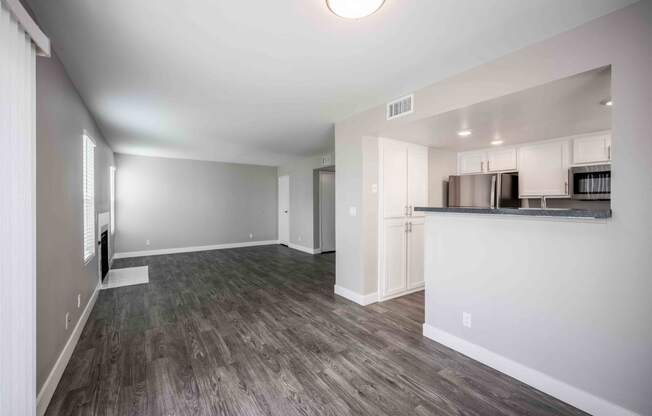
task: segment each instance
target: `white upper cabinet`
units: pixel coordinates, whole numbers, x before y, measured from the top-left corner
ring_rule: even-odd
[[[380,139],[380,148],[382,185],[381,189],[383,210],[382,218],[393,218],[404,217],[416,214],[423,215],[414,211],[414,207],[427,206],[428,202],[428,147],[389,139]]]
[[[483,173],[484,169],[486,154],[485,152],[466,152],[458,154],[458,164],[459,174],[472,174]]]
[[[517,153],[515,148],[507,148],[505,149],[487,150],[487,171],[492,172],[511,171],[517,169]]]
[[[408,161],[407,165],[408,171],[407,177],[408,199],[408,205],[409,215],[418,216],[423,216],[424,212],[415,212],[414,207],[424,207],[428,205],[428,148],[424,146],[408,144]]]
[[[570,146],[568,141],[557,141],[525,146],[520,147],[518,153],[519,181],[519,192],[521,197],[537,197],[546,196],[565,197],[569,195],[569,157]]]
[[[611,158],[611,135],[608,133],[603,133],[589,136],[580,137],[573,139],[573,164],[587,164],[608,162]]]
[[[382,139],[380,143],[380,154],[382,166],[382,190],[383,218],[393,218],[406,216],[408,203],[407,200],[408,164],[408,148],[406,143],[387,139]]]

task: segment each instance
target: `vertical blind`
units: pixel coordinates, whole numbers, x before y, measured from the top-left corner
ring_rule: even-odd
[[[4,1],[0,0],[0,335],[0,415],[29,415],[35,413],[36,382],[36,230],[35,207],[35,73],[36,51],[29,37],[15,19]]]
[[[83,255],[84,261],[88,261],[95,253],[95,199],[94,158],[95,144],[88,135],[84,134],[83,137],[83,226]]]

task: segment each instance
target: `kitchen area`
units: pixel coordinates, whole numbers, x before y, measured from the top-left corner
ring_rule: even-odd
[[[595,298],[608,299],[609,294],[599,292],[597,283],[617,279],[618,273],[609,259],[620,255],[609,242],[614,237],[612,203],[612,146],[619,139],[612,135],[611,67],[604,67],[534,88],[397,127],[411,142],[379,138],[378,169],[378,301],[384,300],[425,289],[424,336],[548,392],[565,388],[556,378],[578,381],[584,376],[573,369],[587,368],[594,358],[577,353],[591,346],[593,328],[608,317]],[[567,334],[563,343],[558,342],[558,334]],[[534,368],[547,368],[547,374],[538,373]],[[518,346],[512,337],[519,333]]]
[[[564,235],[575,227],[595,231],[607,226],[611,216],[612,135],[611,130],[611,67],[603,67],[547,84],[407,124],[397,125],[396,137],[411,137],[410,142],[384,137],[369,141],[367,148],[378,151],[377,163],[369,163],[368,182],[377,187],[378,222],[367,221],[371,234],[370,245],[377,241],[378,301],[383,301],[426,289],[426,298],[437,294],[437,288],[428,294],[429,281],[440,278],[448,266],[458,280],[466,266],[480,267],[465,272],[474,275],[500,274],[515,266],[508,261],[518,248],[542,242],[547,232],[564,223]],[[509,235],[502,235],[514,225],[523,239],[516,247],[509,247]],[[556,236],[556,246],[540,250],[546,255],[573,238]],[[482,237],[488,240],[475,252],[470,251],[473,243]],[[561,257],[593,246],[587,243],[581,248],[569,248]],[[512,272],[518,276],[534,263],[527,263]],[[537,235],[527,235],[526,228],[543,228]],[[484,262],[483,258],[494,248],[500,250]],[[461,244],[452,254],[455,241]],[[495,260],[497,271],[489,270]],[[450,227],[452,236],[442,232]],[[457,263],[450,263],[451,258],[459,258]],[[430,311],[426,307],[426,323]],[[468,235],[461,234],[468,226]]]

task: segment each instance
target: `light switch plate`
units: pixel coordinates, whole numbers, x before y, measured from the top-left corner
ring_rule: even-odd
[[[357,207],[353,206],[352,205],[349,209],[349,212],[350,216],[355,217],[357,216]]]

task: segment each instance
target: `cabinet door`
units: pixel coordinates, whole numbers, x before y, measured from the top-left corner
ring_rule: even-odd
[[[408,147],[406,143],[399,142],[391,140],[382,139],[380,142],[380,152],[382,160],[382,192],[383,210],[382,217],[387,218],[404,217],[407,213],[407,177]]]
[[[424,240],[425,218],[415,218],[408,221],[409,223],[407,237],[407,254],[408,258],[407,267],[407,290],[423,286],[424,280]]]
[[[380,289],[381,297],[385,297],[400,293],[406,290],[407,285],[406,274],[406,253],[407,249],[406,244],[407,227],[405,219],[389,219],[384,221],[383,234],[383,238],[382,268],[381,275],[383,280]]]
[[[611,142],[609,134],[600,134],[602,135],[589,136],[577,138],[573,140],[573,164],[583,164],[609,161],[610,157],[610,148]]]
[[[553,142],[520,147],[518,154],[519,178],[519,192],[521,197],[557,196],[561,197],[569,195],[568,173],[569,161],[569,142]]]
[[[488,151],[487,156],[487,170],[490,172],[495,172],[517,170],[517,160],[516,151],[515,147],[510,149],[501,149]]]
[[[458,169],[460,174],[467,174],[484,173],[485,152],[467,152],[465,153],[460,153],[458,161]]]
[[[408,174],[407,178],[408,198],[409,214],[415,216],[423,216],[423,212],[414,212],[414,207],[423,207],[428,205],[428,147],[417,145],[409,145],[408,150]]]

